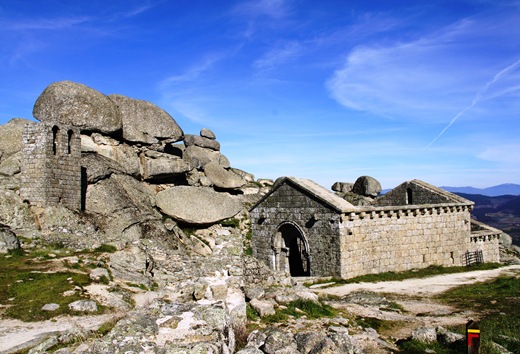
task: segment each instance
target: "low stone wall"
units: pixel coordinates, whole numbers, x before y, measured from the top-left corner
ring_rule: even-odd
[[[369,208],[365,210],[345,215],[340,227],[341,235],[341,276],[347,278],[367,274],[371,274],[392,271],[402,271],[435,265],[450,266],[461,265],[461,255],[467,250],[470,232],[470,210],[468,206],[462,205],[451,205]]]

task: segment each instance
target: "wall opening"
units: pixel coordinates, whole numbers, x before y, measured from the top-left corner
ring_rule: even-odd
[[[52,131],[52,142],[53,154],[55,155],[57,154],[57,150],[58,140],[57,142],[58,137],[59,129],[57,126],[53,126]]]
[[[308,247],[303,234],[299,228],[290,223],[284,223],[278,230],[274,249],[276,258],[275,263],[277,270],[285,271],[289,271],[292,277],[306,276],[310,276],[310,259],[308,251]]]
[[[407,205],[412,204],[413,204],[413,199],[412,192],[411,188],[407,188],[406,193],[406,203]]]
[[[73,132],[72,130],[68,130],[67,135],[67,154],[69,154],[70,155],[72,150],[71,148],[71,144],[73,136]]]

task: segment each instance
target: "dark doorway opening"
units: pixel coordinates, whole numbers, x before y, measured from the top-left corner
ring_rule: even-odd
[[[284,246],[284,251],[288,253],[287,257],[288,257],[289,268],[291,276],[295,277],[304,276],[310,276],[310,263],[308,251],[302,234],[294,225],[288,224],[284,224],[280,229],[281,234]]]

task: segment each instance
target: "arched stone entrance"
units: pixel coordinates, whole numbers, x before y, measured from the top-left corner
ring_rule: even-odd
[[[272,243],[273,255],[273,268],[280,271],[289,272],[293,277],[304,276],[310,276],[310,258],[308,250],[308,244],[303,232],[297,224],[290,222],[284,222],[279,226]]]

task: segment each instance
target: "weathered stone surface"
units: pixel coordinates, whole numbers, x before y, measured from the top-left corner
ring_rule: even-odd
[[[42,93],[38,98],[33,109],[33,114],[36,119],[51,124],[56,123],[74,126],[79,128],[84,131],[96,131],[109,134],[121,130],[122,126],[122,120],[117,106],[105,95],[97,91],[82,84],[76,83],[69,81],[61,81],[50,84]]]
[[[218,151],[220,150],[220,144],[215,140],[208,138],[200,136],[188,134],[186,134],[184,138],[184,142],[186,146],[187,147],[192,146],[196,146],[213,150]]]
[[[435,328],[423,327],[419,327],[421,328],[417,328],[412,331],[412,338],[419,341],[428,343],[433,342],[437,340],[437,333]]]
[[[377,197],[381,193],[382,189],[381,184],[375,178],[368,176],[360,176],[356,181],[353,186],[352,191],[357,194],[364,196],[373,197]]]
[[[6,158],[2,158],[0,161],[0,175],[9,176],[13,176],[16,174],[20,173],[21,169],[21,162],[23,158],[23,154],[22,152],[18,152]]]
[[[58,309],[60,307],[59,304],[53,303],[47,303],[49,304],[45,304],[42,308],[43,311],[54,311]]]
[[[346,182],[336,182],[332,185],[331,189],[334,191],[342,193],[347,193],[352,191],[354,184]]]
[[[200,132],[200,136],[208,139],[215,140],[216,138],[214,132],[207,128],[202,128]]]
[[[217,151],[196,146],[187,146],[184,152],[183,159],[193,167],[193,168],[202,169],[207,163],[214,162],[218,163],[224,166],[229,165],[229,161],[222,154]]]
[[[140,162],[136,148],[126,144],[122,144],[116,140],[96,133],[95,133],[90,136],[86,135],[81,135],[81,149],[83,153],[94,153],[103,156],[116,162],[118,165],[123,167],[125,172],[130,175],[136,177],[140,176]]]
[[[286,332],[278,329],[273,328],[267,331],[267,336],[264,346],[264,352],[268,354],[282,353],[291,353],[297,351],[297,345],[295,340],[293,336],[290,332]]]
[[[143,179],[148,180],[163,178],[187,173],[193,168],[182,159],[178,157],[162,153],[156,152],[153,154],[148,153],[141,155],[141,172]]]
[[[71,310],[81,312],[96,312],[97,310],[97,305],[95,301],[91,300],[80,300],[73,302],[68,305]]]
[[[10,250],[19,249],[20,247],[20,242],[18,238],[7,226],[0,224],[0,253],[6,253]]]
[[[222,166],[217,163],[211,162],[204,166],[204,171],[205,175],[209,178],[215,187],[223,189],[236,189],[241,187],[245,185],[246,181],[241,177],[233,172],[227,170]]]
[[[147,101],[134,99],[120,95],[110,95],[109,97],[117,106],[121,115],[123,130],[123,139],[127,141],[140,143],[151,144],[157,143],[160,139],[169,139],[176,141],[182,139],[184,133],[175,120],[166,112],[157,106]]]
[[[22,134],[23,134],[26,124],[33,125],[38,123],[20,118],[14,118],[4,125],[0,125],[0,155],[3,160],[10,156],[14,154],[23,150]]]
[[[353,337],[348,334],[348,329],[341,327],[330,327],[329,330],[328,337],[333,341],[337,348],[337,353],[354,354],[361,354],[364,352]]]
[[[251,287],[249,286],[245,288],[245,295],[247,300],[249,301],[255,299],[260,299],[265,294],[265,290],[263,288],[255,286]]]
[[[23,203],[23,201],[17,193],[13,191],[0,189],[0,223],[8,225],[13,229],[22,228],[36,228],[36,223],[27,203]]]
[[[186,186],[178,186],[159,192],[156,196],[156,203],[163,213],[172,217],[173,219],[192,224],[212,224],[217,222],[234,216],[240,212],[242,208],[240,203],[227,194],[223,193],[218,193],[208,188],[201,188]]]
[[[264,352],[257,348],[251,347],[247,347],[245,348],[240,350],[235,354],[264,354]]]
[[[295,339],[297,344],[297,350],[303,354],[317,353],[330,354],[338,353],[338,349],[332,340],[322,333],[308,332],[300,332],[295,335]]]
[[[94,280],[95,281],[100,281],[104,278],[103,277],[106,279],[109,279],[109,273],[107,269],[103,268],[96,268],[92,270],[89,275],[90,279]]]
[[[251,307],[257,311],[261,318],[262,317],[263,317],[276,314],[275,313],[274,306],[272,302],[271,301],[254,299],[250,301],[250,303]]]
[[[451,332],[440,326],[436,328],[437,336],[437,340],[441,343],[448,345],[458,342],[464,342],[465,338],[465,336],[461,334],[457,333]]]
[[[102,155],[90,153],[84,153],[81,158],[81,162],[82,166],[86,172],[86,177],[87,183],[92,184],[109,177],[113,173],[117,172],[122,173],[126,172],[125,169],[114,160],[107,158]]]
[[[116,252],[110,255],[110,269],[114,277],[138,284],[142,284],[148,286],[152,285],[149,277],[145,275],[148,257],[145,251],[144,251],[138,247],[128,247],[123,250]]]

